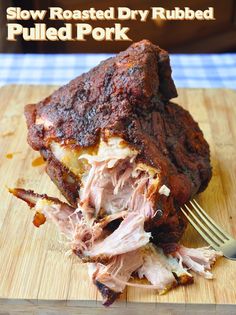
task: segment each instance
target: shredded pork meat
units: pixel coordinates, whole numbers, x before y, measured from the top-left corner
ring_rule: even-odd
[[[61,204],[54,204],[49,200],[43,199],[36,202],[35,210],[42,212],[45,216],[47,218],[53,221],[58,227],[61,233],[65,235],[70,242],[72,250],[85,260],[99,260],[126,253],[146,245],[149,241],[151,234],[144,231],[144,216],[126,212],[113,214],[108,216],[104,219],[92,225],[88,224],[80,212],[76,210],[71,214],[67,213]],[[122,218],[122,215],[125,215],[124,219],[116,230],[108,236],[101,240],[100,236],[102,235],[103,229],[108,223],[118,218]]]
[[[171,256],[176,257],[178,258],[181,265],[183,264],[189,268],[191,270],[199,274],[207,279],[213,279],[213,274],[209,271],[211,267],[215,262],[217,258],[218,257],[222,256],[222,253],[209,248],[210,247],[194,248],[187,248],[181,245],[179,245],[177,251],[171,254],[173,255]]]
[[[54,142],[51,145],[52,151],[56,158],[77,175],[76,164],[80,161],[81,165],[87,165],[81,177],[81,185],[79,193],[79,198],[78,207],[82,212],[84,216],[88,221],[92,221],[94,218],[126,210],[142,214],[147,218],[153,217],[155,211],[152,198],[157,191],[159,185],[158,170],[148,167],[144,164],[135,162],[138,152],[128,146],[126,142],[121,138],[117,137],[111,137],[105,141],[101,139],[96,153],[85,153],[79,154],[73,153],[64,146]],[[163,189],[160,189],[161,194]]]
[[[145,220],[144,216],[133,213],[129,213],[124,219],[116,230],[111,234],[103,240],[94,244],[93,248],[90,249],[90,251],[85,251],[83,255],[90,257],[90,258],[95,257],[97,260],[100,257],[110,257],[130,252],[135,250],[147,244],[149,241],[151,233],[145,232],[144,227],[144,220]]]
[[[156,190],[152,188],[158,184],[158,179],[153,179],[155,174],[156,178],[158,173],[152,170],[152,174],[148,173],[151,171],[145,169],[142,164],[136,164],[135,159],[137,155],[137,151],[133,150],[127,146],[121,138],[114,137],[107,140],[107,142],[101,141],[96,155],[83,154],[79,157],[79,161],[85,159],[91,165],[89,172],[84,174],[82,178],[82,186],[80,190],[80,205],[85,216],[87,214],[97,217],[105,212],[107,214],[118,212],[125,210],[132,211],[143,214],[147,218],[153,217],[154,211],[151,200],[152,194]]]
[[[104,298],[104,305],[110,305],[122,293],[126,285],[144,288],[157,289],[160,295],[179,284],[187,284],[193,282],[193,277],[189,270],[196,272],[208,279],[213,279],[210,270],[216,259],[223,254],[205,247],[196,249],[184,247],[183,245],[175,244],[165,245],[164,250],[150,243],[150,234],[144,230],[145,215],[138,213],[126,211],[110,214],[99,220],[88,223],[80,210],[73,208],[57,199],[48,197],[45,195],[39,195],[32,192],[21,189],[15,189],[10,192],[28,203],[35,208],[36,212],[41,214],[55,223],[59,229],[61,233],[65,235],[68,240],[72,250],[80,256],[84,261],[88,261],[89,273],[93,281],[100,291]],[[150,284],[136,283],[130,283],[129,280],[134,272],[138,274],[139,278],[146,278]],[[107,226],[118,219],[123,220],[114,231],[105,231]]]
[[[112,138],[105,142],[101,140],[96,154],[84,153],[77,157],[86,167],[81,178],[81,186],[77,208],[72,209],[63,202],[44,196],[40,197],[34,193],[21,190],[11,191],[16,195],[35,207],[37,219],[44,217],[54,222],[64,236],[65,235],[72,251],[78,255],[85,262],[89,262],[89,272],[91,277],[103,296],[105,305],[111,304],[123,291],[126,285],[155,289],[161,294],[178,285],[192,283],[194,278],[186,268],[194,271],[208,279],[212,278],[210,271],[211,266],[220,254],[207,248],[191,249],[171,243],[172,252],[168,254],[164,254],[163,250],[150,243],[151,233],[145,231],[145,222],[154,216],[156,212],[152,199],[154,192],[167,197],[172,193],[166,185],[159,186],[158,171],[135,161],[137,152],[127,146],[121,138]],[[69,163],[71,159],[66,150],[54,143],[53,148],[55,155],[63,161]],[[146,278],[150,284],[130,283],[129,279],[135,271],[140,278]],[[119,225],[111,230],[106,228],[111,223],[120,220]],[[76,160],[73,153],[73,167],[76,167]]]
[[[39,226],[38,221],[45,222],[41,218],[49,219],[56,224],[60,232],[65,235],[71,250],[81,258],[83,262],[89,262],[89,273],[95,284],[103,295],[105,305],[111,304],[124,289],[126,285],[155,289],[161,294],[178,285],[192,283],[194,278],[188,270],[192,270],[208,279],[213,277],[209,270],[216,259],[221,254],[207,248],[190,249],[178,244],[170,244],[171,252],[166,254],[162,249],[150,243],[151,233],[145,230],[145,222],[153,218],[158,211],[155,207],[152,197],[157,193],[166,197],[172,193],[166,185],[159,185],[158,171],[141,163],[135,163],[138,152],[128,147],[121,138],[115,137],[106,141],[101,140],[96,153],[83,153],[76,157],[85,167],[82,177],[77,208],[73,208],[66,204],[45,195],[42,196],[22,190],[12,190],[14,194],[35,207],[36,213],[35,221]],[[54,143],[53,148],[56,157],[67,163],[71,162],[71,157],[64,148]],[[149,284],[137,283],[130,283],[129,280],[134,272],[141,278],[148,280]],[[73,152],[73,167],[76,167],[76,160]],[[110,224],[116,222],[116,227],[108,228]]]
[[[177,285],[176,279],[175,278],[168,265],[168,264],[164,258],[163,260],[163,255],[156,250],[153,245],[149,245],[146,250],[146,252],[144,256],[144,262],[140,269],[138,271],[139,278],[147,277],[145,278],[153,285],[157,288],[160,293],[164,293],[166,291],[170,288]]]
[[[92,276],[93,280],[98,281],[108,287],[112,290],[119,293],[123,292],[133,272],[135,272],[143,263],[143,259],[142,252],[139,248],[138,250],[128,252],[128,253],[115,256],[111,258],[109,262],[105,265],[106,264],[99,263],[93,264],[93,269],[92,274],[90,270],[90,275]]]
[[[152,199],[154,193],[164,194],[167,198],[171,192],[167,186],[163,185],[159,188],[158,171],[135,161],[138,152],[128,147],[121,138],[110,138],[107,142],[101,141],[96,154],[83,153],[76,158],[87,166],[81,178],[82,185],[80,191],[77,209],[72,209],[64,204],[44,196],[35,198],[36,194],[14,190],[14,194],[35,206],[38,219],[41,215],[55,223],[58,227],[61,233],[65,235],[72,251],[78,255],[85,262],[89,262],[89,272],[91,277],[103,296],[105,305],[111,304],[124,289],[126,285],[156,289],[162,294],[179,284],[193,283],[193,277],[186,268],[194,271],[208,279],[212,278],[210,267],[221,254],[206,248],[190,249],[181,245],[171,244],[172,252],[168,254],[164,254],[163,250],[150,243],[151,233],[145,231],[145,222],[154,216],[156,212]],[[54,143],[54,154],[63,161],[71,161],[70,155],[68,159],[66,150]],[[135,271],[140,278],[146,278],[150,284],[130,283],[129,279]],[[110,230],[106,228],[111,222],[121,221],[115,229]],[[76,164],[73,153],[73,168]]]

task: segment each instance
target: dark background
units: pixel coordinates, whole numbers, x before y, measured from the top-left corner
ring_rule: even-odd
[[[6,8],[9,6],[19,6],[25,9],[46,9],[50,6],[57,6],[71,10],[79,9],[80,10],[92,8],[105,10],[109,7],[125,6],[131,9],[148,9],[153,6],[160,6],[168,9],[172,9],[176,6],[183,8],[187,6],[194,10],[201,9],[206,9],[209,7],[214,7],[216,21],[200,21],[196,20],[190,21],[153,21],[149,19],[145,22],[135,21],[121,21],[122,26],[130,26],[129,37],[136,41],[146,38],[166,49],[170,52],[185,53],[231,52],[236,50],[236,0],[177,0],[173,1],[131,0],[127,1],[79,0],[53,0],[49,1],[41,0],[17,1],[11,0],[0,0],[1,17],[0,26],[0,52],[39,53],[80,53],[117,52],[124,49],[130,45],[130,42],[125,42],[117,41],[109,42],[105,41],[101,42],[96,41],[90,38],[85,42],[27,42],[19,40],[16,42],[10,42],[6,41]],[[112,27],[115,21],[85,21],[93,26]],[[63,26],[64,21],[50,21],[45,18],[43,22],[50,26],[58,27]],[[33,26],[34,21],[17,21],[27,27]],[[79,23],[82,21],[66,21],[66,23]]]

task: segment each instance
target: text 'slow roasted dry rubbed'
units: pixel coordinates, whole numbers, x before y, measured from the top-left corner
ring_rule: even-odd
[[[88,264],[90,276],[104,297],[104,305],[110,305],[124,289],[126,285],[140,286],[154,288],[162,293],[179,284],[192,283],[193,277],[187,269],[192,269],[207,278],[211,278],[210,268],[219,254],[206,248],[196,249],[189,249],[177,244],[185,229],[187,223],[178,208],[193,196],[206,188],[211,176],[209,148],[198,125],[188,112],[169,100],[178,95],[173,81],[167,52],[147,41],[143,40],[130,46],[127,50],[110,59],[106,60],[96,67],[67,84],[39,103],[26,106],[25,111],[29,131],[27,140],[33,149],[38,150],[47,162],[46,171],[68,201],[68,205],[56,199],[21,189],[11,190],[14,194],[36,209],[34,222],[37,227],[47,219],[51,219],[69,240],[72,251]],[[144,277],[151,283],[146,285],[128,282],[134,272],[140,278]]]

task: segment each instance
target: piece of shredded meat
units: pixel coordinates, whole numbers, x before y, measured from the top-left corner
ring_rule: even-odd
[[[134,213],[129,213],[124,219],[116,230],[103,240],[99,242],[95,242],[93,247],[89,251],[85,251],[83,254],[91,259],[101,259],[101,257],[110,257],[130,252],[135,250],[147,244],[149,241],[151,234],[144,231],[144,223],[145,217],[141,215]]]
[[[137,270],[143,263],[142,251],[140,249],[112,257],[107,264],[97,263],[94,264],[94,270],[92,274],[94,280],[101,282],[112,290],[119,293],[123,292],[123,291],[133,272]]]
[[[146,277],[146,278],[151,284],[157,288],[159,292],[163,293],[165,292],[172,287],[176,286],[177,282],[175,278],[168,265],[164,259],[162,259],[161,254],[157,252],[157,250],[152,246],[150,244],[145,255],[144,256],[144,262],[140,269],[138,271],[139,278],[141,278]]]
[[[174,257],[177,257],[179,260],[181,265],[183,264],[191,270],[201,275],[207,279],[213,279],[213,274],[209,271],[215,262],[218,257],[222,256],[222,252],[218,252],[208,247],[194,248],[187,248],[182,245],[179,245],[174,253],[170,254]]]

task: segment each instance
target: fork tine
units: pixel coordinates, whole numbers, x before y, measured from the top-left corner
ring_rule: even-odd
[[[204,215],[198,208],[198,206],[191,201],[190,202],[190,203],[199,217],[203,220],[208,227],[211,232],[215,234],[216,238],[217,237],[223,242],[227,241],[229,239],[225,236],[224,236],[222,232],[220,232],[215,228],[210,219],[208,220]]]
[[[227,240],[229,240],[233,238],[217,224],[203,209],[197,202],[194,198],[193,201],[194,202],[190,201],[190,202],[199,215],[214,233],[220,238],[224,237]]]
[[[183,208],[180,208],[181,210],[188,220],[198,232],[207,242],[210,246],[216,250],[219,250],[220,249],[218,241],[217,243],[208,237],[208,236],[194,221],[187,213]]]
[[[189,214],[193,217],[195,221],[199,226],[215,243],[219,245],[223,243],[220,239],[216,238],[212,232],[207,228],[195,214],[192,209],[190,209],[186,204],[185,206],[187,209]]]

